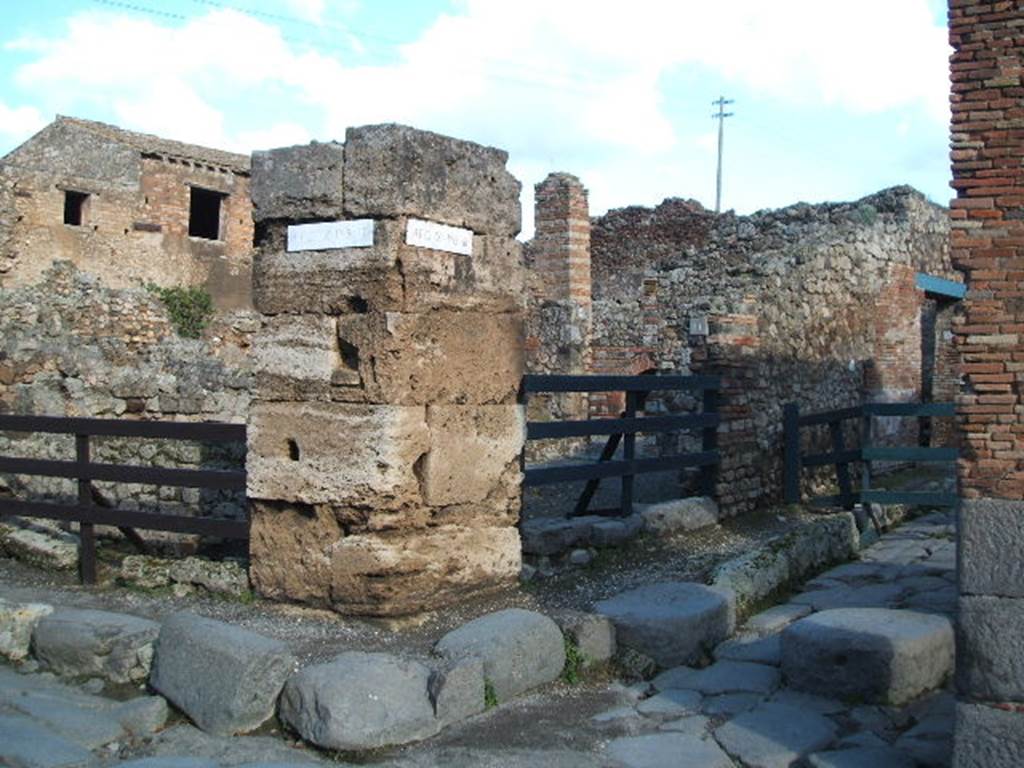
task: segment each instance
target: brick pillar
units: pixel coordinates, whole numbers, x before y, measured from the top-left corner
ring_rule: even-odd
[[[1024,404],[1020,395],[1024,376],[1024,98],[1024,40],[1021,36],[1024,14],[1019,2],[987,0],[950,0],[950,41],[955,50],[951,65],[953,186],[958,195],[951,205],[951,253],[956,267],[964,272],[968,293],[953,327],[964,383],[957,403],[963,448],[958,477],[963,498],[959,522],[959,608],[957,670],[958,692],[954,758],[956,768],[1007,768],[1024,765]]]
[[[754,509],[763,493],[762,473],[766,471],[763,452],[758,445],[753,404],[759,401],[758,391],[764,389],[765,383],[758,371],[756,357],[760,347],[757,317],[754,313],[754,297],[747,297],[734,314],[712,314],[708,319],[709,333],[705,347],[706,358],[698,371],[703,374],[720,376],[722,385],[718,404],[722,420],[719,430],[719,450],[721,458],[716,495],[723,516],[733,516]]]
[[[533,373],[556,374],[584,374],[590,370],[592,325],[590,227],[587,192],[577,177],[563,173],[553,173],[535,187],[535,235],[529,246],[531,309],[527,321],[527,369]],[[582,393],[534,395],[530,399],[530,419],[587,419],[588,397]],[[529,458],[534,459],[571,450],[583,444],[583,439],[533,443],[529,447]]]
[[[252,514],[251,573],[256,588],[266,597],[323,605],[348,614],[404,615],[443,605],[463,593],[512,582],[519,574],[520,454],[524,439],[524,418],[516,401],[522,370],[522,253],[514,238],[520,227],[519,184],[505,169],[505,152],[401,126],[385,125],[349,129],[345,144],[315,144],[256,153],[253,159],[253,197],[258,245],[254,261],[254,304],[263,317],[263,329],[254,341],[255,399],[249,419],[248,489]],[[349,233],[357,242],[307,242],[308,251],[288,244],[289,226],[303,222],[361,221],[363,234]]]

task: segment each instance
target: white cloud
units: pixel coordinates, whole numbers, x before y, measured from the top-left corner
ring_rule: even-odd
[[[302,19],[311,22],[321,22],[325,9],[325,0],[287,0],[287,4],[291,11],[297,15]]]
[[[713,134],[679,127],[680,104],[706,121],[707,94],[672,93],[674,112],[667,110],[664,78],[688,68],[715,75],[723,85],[747,89],[780,106],[812,106],[859,115],[909,108],[931,118],[933,128],[948,122],[946,30],[933,21],[927,0],[860,0],[856,4],[807,0],[734,0],[700,4],[650,0],[635,0],[627,6],[607,0],[462,0],[453,12],[439,15],[417,39],[399,48],[388,65],[366,66],[291,43],[269,22],[228,10],[215,10],[172,28],[152,19],[91,11],[70,18],[65,35],[50,39],[26,38],[6,44],[33,58],[16,71],[15,81],[49,110],[101,117],[110,110],[125,126],[183,140],[240,149],[340,138],[349,125],[396,120],[509,149],[527,190],[549,170],[576,169],[592,192],[593,209],[639,201],[654,189],[689,197],[708,184],[688,182],[697,170],[704,175]],[[0,132],[29,134],[38,124],[38,110],[15,114],[0,104]],[[324,0],[288,0],[295,16],[319,22],[328,8]],[[251,104],[245,119],[227,110],[243,100]]]
[[[39,110],[31,106],[11,107],[0,101],[0,136],[9,141],[19,142],[42,128],[47,122],[43,117]]]

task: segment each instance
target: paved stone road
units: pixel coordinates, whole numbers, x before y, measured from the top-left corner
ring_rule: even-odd
[[[362,756],[360,763],[398,768],[515,766],[662,768],[805,765],[820,768],[944,766],[950,764],[953,700],[951,690],[934,691],[903,707],[857,705],[796,692],[784,686],[780,669],[780,632],[793,621],[811,613],[838,607],[885,607],[952,616],[956,600],[953,514],[933,513],[905,525],[863,552],[861,561],[840,566],[811,581],[787,602],[751,618],[736,637],[718,647],[714,664],[699,671],[681,667],[662,673],[651,685],[590,687],[582,693],[561,691],[528,696],[452,728],[431,741],[377,756]],[[218,766],[321,764],[325,757],[274,734],[234,738],[211,737],[184,723],[167,723],[168,711],[162,698],[140,695],[125,702],[100,694],[100,681],[67,685],[46,674],[0,666],[0,764],[17,768],[128,765],[134,760],[147,759],[139,768],[211,768]]]

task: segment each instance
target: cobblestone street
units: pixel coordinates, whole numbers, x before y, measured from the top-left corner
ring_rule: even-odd
[[[680,666],[663,672],[649,683],[563,685],[521,698],[448,729],[433,740],[386,752],[360,756],[360,762],[386,766],[624,766],[630,768],[800,765],[801,759],[814,768],[857,766],[944,766],[950,763],[954,695],[944,685],[895,706],[812,694],[790,688],[790,678],[800,669],[801,688],[808,688],[804,673],[816,663],[809,655],[789,669],[782,634],[793,622],[831,609],[903,609],[885,625],[899,630],[880,628],[871,610],[840,613],[867,622],[862,634],[888,630],[895,644],[906,636],[919,645],[934,639],[944,648],[947,622],[955,607],[953,514],[935,512],[901,526],[862,552],[861,559],[832,569],[809,582],[788,601],[751,617],[734,637],[717,647],[713,664],[698,670]],[[325,756],[273,731],[245,737],[216,737],[202,733],[171,712],[163,699],[134,686],[107,687],[98,679],[67,683],[29,662],[19,669],[0,667],[0,760],[16,768],[134,764],[171,768],[319,763]],[[914,662],[915,674],[923,668],[949,684],[942,653],[929,652],[930,663]],[[895,695],[897,672],[892,671],[888,695]],[[832,679],[838,693],[844,680]]]

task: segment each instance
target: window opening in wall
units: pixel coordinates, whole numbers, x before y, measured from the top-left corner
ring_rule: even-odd
[[[85,222],[89,194],[75,191],[66,190],[65,193],[63,221],[65,225],[82,226]]]
[[[221,193],[196,187],[191,187],[190,201],[189,236],[213,240],[221,240],[221,233],[220,229],[222,200],[226,196]]]

